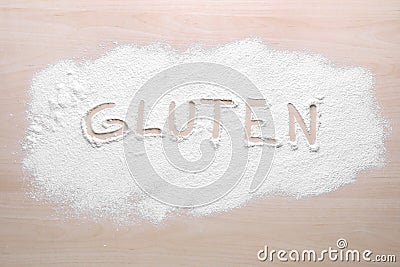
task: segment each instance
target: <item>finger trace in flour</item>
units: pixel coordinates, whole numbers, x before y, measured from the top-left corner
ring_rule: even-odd
[[[26,154],[23,162],[26,178],[32,186],[29,194],[39,200],[51,202],[70,215],[97,220],[111,220],[117,223],[133,223],[144,219],[156,223],[183,213],[194,216],[204,216],[244,206],[250,199],[271,197],[279,195],[298,198],[317,195],[335,190],[354,181],[359,171],[383,166],[387,125],[380,112],[374,95],[372,74],[362,67],[338,67],[320,55],[274,49],[258,39],[246,39],[213,48],[201,48],[195,45],[182,53],[162,44],[118,46],[96,60],[79,61],[65,60],[52,65],[35,75],[29,90],[30,100],[27,118],[30,122],[23,144]],[[250,146],[249,151],[251,159],[243,177],[233,190],[217,201],[205,206],[188,209],[178,209],[159,202],[145,194],[134,182],[124,160],[121,131],[133,126],[125,124],[124,119],[130,100],[135,92],[150,78],[161,71],[177,65],[192,62],[210,62],[228,66],[247,76],[265,96],[274,119],[277,147],[268,177],[256,192],[250,193],[249,189],[258,161],[260,146]],[[161,156],[158,144],[154,141],[147,141],[148,156],[165,180],[183,187],[199,187],[215,181],[227,167],[230,159],[230,140],[222,128],[217,143],[212,170],[202,175],[179,175]],[[241,119],[245,122],[245,108],[240,101],[224,90],[205,85],[194,85],[188,90],[173,90],[160,103],[160,112],[149,118],[152,127],[161,129],[168,117],[168,113],[172,99],[177,104],[196,99],[233,99],[241,111]],[[201,141],[213,135],[213,124],[209,121],[196,121],[193,127],[193,132],[179,141],[179,150],[187,160],[196,160],[201,156]]]

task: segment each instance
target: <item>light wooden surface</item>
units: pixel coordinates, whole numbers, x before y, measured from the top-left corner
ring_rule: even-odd
[[[289,263],[258,263],[255,253],[266,244],[276,249],[324,249],[335,244],[338,237],[346,238],[352,248],[371,249],[376,253],[395,254],[400,262],[400,173],[399,169],[400,143],[399,121],[400,117],[400,1],[373,0],[369,1],[254,1],[170,1],[166,2],[154,1],[129,2],[121,1],[62,1],[0,1],[0,102],[0,265],[31,266],[101,266],[133,265],[142,266],[239,266],[263,265],[268,266],[295,266]],[[250,36],[258,36],[278,48],[310,51],[324,54],[339,64],[359,65],[371,69],[376,76],[376,96],[385,116],[391,120],[393,131],[387,143],[387,167],[361,173],[355,183],[328,194],[299,200],[278,198],[260,200],[234,211],[204,218],[174,218],[159,226],[148,224],[118,229],[107,223],[91,223],[74,220],[63,221],[55,217],[53,208],[25,197],[21,171],[20,141],[24,136],[27,89],[34,73],[61,59],[88,54],[98,56],[104,49],[98,45],[113,47],[112,41],[123,43],[146,43],[164,40],[182,49],[193,42],[208,44],[223,43]],[[325,262],[328,266],[365,266],[365,264]],[[386,266],[371,263],[366,266]]]

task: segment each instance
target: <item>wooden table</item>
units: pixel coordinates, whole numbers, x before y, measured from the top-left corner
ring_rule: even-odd
[[[0,71],[1,91],[0,171],[0,265],[31,266],[114,266],[121,265],[134,266],[244,266],[257,265],[272,266],[269,262],[259,263],[255,253],[265,245],[279,249],[312,249],[321,250],[335,245],[338,238],[346,238],[351,248],[369,249],[382,254],[396,254],[400,262],[400,134],[399,130],[400,106],[400,1],[371,0],[367,1],[251,1],[123,1],[28,1],[0,1]],[[230,212],[203,218],[173,218],[160,226],[145,224],[117,229],[109,223],[90,223],[70,219],[64,220],[57,218],[52,207],[25,197],[26,187],[22,179],[20,142],[27,124],[23,117],[28,99],[27,91],[31,79],[36,72],[59,60],[88,54],[97,56],[114,45],[113,40],[122,43],[147,43],[164,40],[182,49],[191,43],[220,44],[251,36],[261,37],[276,48],[311,51],[323,54],[342,65],[358,65],[371,69],[376,77],[376,96],[385,116],[390,119],[393,130],[387,142],[387,164],[385,168],[362,172],[355,183],[328,194],[299,200],[280,198],[262,199]],[[366,266],[364,263],[334,263],[327,261],[325,265],[340,266]],[[274,266],[294,266],[293,264],[275,262]],[[369,263],[368,266],[386,266],[381,263]]]

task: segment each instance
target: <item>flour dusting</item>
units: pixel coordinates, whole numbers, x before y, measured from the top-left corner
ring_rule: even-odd
[[[182,53],[162,44],[153,44],[145,46],[129,45],[119,46],[94,61],[62,61],[43,70],[34,77],[29,91],[30,103],[27,115],[30,124],[23,144],[26,154],[23,163],[25,176],[32,186],[30,195],[37,199],[55,204],[75,216],[97,220],[105,219],[124,224],[144,220],[159,223],[169,216],[185,214],[195,216],[201,216],[229,210],[242,206],[252,199],[262,197],[285,196],[298,198],[317,195],[335,190],[342,186],[354,182],[359,171],[383,166],[387,124],[381,115],[374,96],[372,75],[368,70],[358,67],[337,67],[322,56],[298,52],[275,50],[258,39],[247,39],[208,49],[194,46]],[[279,142],[269,174],[262,186],[253,194],[248,191],[260,158],[260,146],[249,146],[250,161],[244,176],[233,190],[218,201],[205,206],[188,209],[175,208],[159,202],[144,193],[134,181],[125,162],[122,138],[95,139],[87,135],[84,120],[87,112],[104,103],[115,103],[112,108],[102,110],[92,119],[93,129],[100,133],[117,130],[121,125],[104,123],[111,119],[123,121],[130,102],[136,91],[150,78],[164,70],[177,65],[192,62],[207,62],[225,65],[247,76],[258,88],[266,98],[275,123],[275,137]],[[179,150],[184,157],[193,161],[199,158],[201,141],[207,139],[216,143],[214,161],[204,173],[183,175],[175,170],[163,156],[160,142],[155,139],[146,141],[146,152],[160,176],[177,186],[194,187],[202,186],[217,180],[227,167],[231,156],[229,135],[221,129],[220,140],[212,140],[212,121],[198,120],[193,135],[179,143]],[[168,114],[168,104],[172,99],[179,104],[195,98],[232,98],[238,105],[238,116],[244,121],[244,104],[229,92],[211,85],[201,84],[173,90],[162,98],[149,116],[149,121],[162,128]],[[292,103],[303,117],[306,125],[310,124],[310,105],[317,105],[317,144],[309,145],[300,127],[296,127],[297,141],[290,141],[288,103]]]

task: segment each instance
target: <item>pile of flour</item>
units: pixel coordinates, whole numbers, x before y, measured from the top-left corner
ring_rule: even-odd
[[[146,46],[126,45],[118,47],[93,61],[62,61],[43,70],[34,77],[29,91],[30,101],[27,117],[30,123],[23,144],[26,154],[23,163],[25,176],[31,185],[29,195],[37,199],[53,203],[67,214],[96,220],[105,219],[124,224],[145,219],[157,224],[169,216],[185,214],[200,216],[228,210],[242,206],[254,198],[281,195],[299,198],[329,192],[354,181],[360,171],[384,165],[384,146],[387,124],[380,114],[373,92],[373,77],[368,70],[357,67],[346,68],[335,66],[324,57],[300,52],[275,50],[257,39],[247,39],[213,48],[192,47],[182,53],[162,44],[153,44]],[[103,103],[115,103],[115,107],[104,110],[93,119],[93,128],[100,132],[111,130],[101,123],[108,118],[124,118],[133,95],[149,78],[170,67],[189,62],[208,62],[221,64],[232,68],[247,76],[258,88],[268,101],[275,125],[275,135],[282,144],[276,148],[274,160],[268,177],[258,191],[250,193],[249,188],[255,169],[259,163],[260,147],[250,147],[251,160],[242,180],[231,192],[218,201],[206,206],[188,209],[175,208],[159,202],[142,192],[131,176],[125,161],[122,139],[93,145],[86,137],[82,127],[82,119],[89,110]],[[220,143],[216,148],[215,161],[207,174],[196,176],[180,176],[161,158],[158,144],[148,144],[146,148],[150,159],[164,179],[181,186],[201,186],[216,180],[229,163],[230,155],[229,139],[222,131]],[[293,103],[309,126],[309,104],[317,104],[317,133],[318,151],[310,148],[301,130],[297,129],[297,144],[289,143],[289,128],[288,103]],[[182,155],[192,161],[199,157],[199,140],[211,137],[210,124],[198,122],[196,130],[191,137],[179,145]],[[230,97],[226,93],[204,85],[197,88],[173,91],[164,99],[180,99],[184,101],[186,97]],[[153,118],[155,124],[158,120],[162,124],[165,119],[157,116]]]

